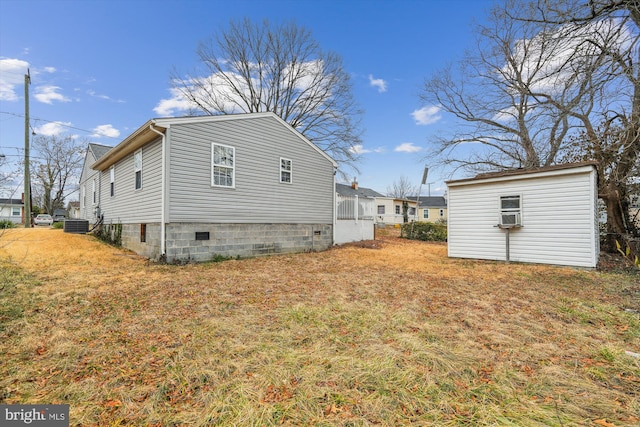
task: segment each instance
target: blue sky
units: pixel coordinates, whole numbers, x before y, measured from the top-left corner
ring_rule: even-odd
[[[365,112],[362,123],[364,131],[358,184],[383,193],[402,175],[419,185],[431,136],[453,129],[455,121],[432,106],[421,105],[418,97],[423,81],[438,69],[460,58],[464,51],[473,45],[472,24],[483,21],[492,0],[424,0],[420,1],[308,0],[239,1],[105,0],[66,1],[60,0],[0,0],[0,153],[14,163],[24,154],[24,75],[28,67],[31,73],[30,100],[31,125],[38,134],[61,132],[87,138],[93,142],[114,146],[149,119],[161,116],[161,102],[171,97],[169,75],[173,68],[185,73],[197,67],[196,46],[234,19],[282,21],[292,20],[310,30],[322,48],[341,54],[345,70],[352,76],[353,96]],[[430,169],[431,195],[443,193],[450,171]]]

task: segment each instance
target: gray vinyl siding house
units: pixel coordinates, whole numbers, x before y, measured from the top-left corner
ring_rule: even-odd
[[[154,119],[147,122],[118,145],[95,160],[83,176],[81,187],[92,188],[93,180],[97,178],[99,195],[93,213],[88,209],[81,210],[83,217],[94,221],[102,214],[104,224],[122,224],[122,245],[144,256],[156,259],[164,256],[168,261],[183,260],[207,261],[215,255],[230,256],[247,256],[326,249],[333,244],[336,163],[314,144],[273,113],[247,114]]]
[[[447,182],[448,190],[448,252],[450,257],[511,261],[595,268],[599,257],[599,239],[597,201],[598,178],[595,163],[583,163],[559,165],[533,170],[519,170],[487,174],[472,178]]]

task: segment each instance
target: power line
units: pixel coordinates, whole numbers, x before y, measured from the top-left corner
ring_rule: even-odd
[[[34,122],[41,121],[50,123],[54,123],[60,126],[84,132],[91,134],[95,134],[95,131],[91,130],[88,130],[68,125],[59,121],[45,119],[34,117],[30,117]],[[24,115],[9,112],[1,111],[0,110],[0,114],[4,114],[22,118],[24,118]],[[115,137],[106,135],[100,135],[100,137],[103,137],[115,139],[120,139],[119,137]]]

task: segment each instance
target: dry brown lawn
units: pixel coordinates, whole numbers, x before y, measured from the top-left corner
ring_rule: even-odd
[[[397,425],[446,426],[631,426],[640,424],[640,358],[633,355],[640,352],[640,275],[629,272],[602,272],[543,266],[451,259],[446,257],[446,246],[382,236],[375,244],[337,247],[325,252],[288,255],[181,266],[159,265],[86,236],[44,229],[11,229],[0,236],[0,403],[70,403],[71,425],[225,425],[393,426]]]

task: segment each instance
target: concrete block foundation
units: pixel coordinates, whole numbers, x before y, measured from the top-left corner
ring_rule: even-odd
[[[211,260],[216,256],[233,257],[252,257],[276,254],[326,250],[333,245],[333,228],[331,224],[216,224],[170,223],[166,225],[166,258],[168,262],[183,261],[194,261],[201,262]],[[146,227],[145,242],[141,242],[142,224],[123,224],[122,237],[122,245],[146,257],[156,259],[160,258],[160,223],[148,223]]]

